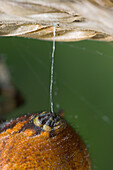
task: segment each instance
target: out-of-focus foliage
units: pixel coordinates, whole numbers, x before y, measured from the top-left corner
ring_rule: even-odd
[[[3,60],[1,56],[0,57],[0,118],[4,115],[8,113],[9,112],[13,111],[14,109],[22,104],[23,104],[24,101],[22,96],[18,89],[16,88],[15,87],[11,80],[10,74],[6,64],[4,60]]]

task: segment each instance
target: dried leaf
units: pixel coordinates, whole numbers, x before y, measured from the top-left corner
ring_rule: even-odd
[[[33,38],[48,40],[53,40],[53,27],[56,26],[56,41],[77,41],[85,39],[93,39],[107,41],[112,41],[113,39],[113,1],[111,0],[54,0],[0,0],[0,36],[17,36]]]

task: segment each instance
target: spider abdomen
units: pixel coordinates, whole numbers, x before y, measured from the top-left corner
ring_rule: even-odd
[[[61,169],[66,170],[70,169],[83,170],[87,170],[91,169],[90,161],[89,156],[87,149],[85,145],[77,133],[72,129],[70,125],[63,120],[60,116],[55,115],[51,117],[51,113],[46,113],[48,114],[44,120],[45,120],[46,123],[48,119],[52,120],[53,123],[50,124],[50,131],[43,129],[45,122],[44,124],[40,124],[40,127],[36,126],[40,123],[37,121],[37,117],[40,122],[41,122],[42,118],[39,114],[32,114],[25,116],[24,116],[13,121],[7,125],[3,128],[0,134],[0,168],[3,169],[9,169],[13,170],[13,169],[17,170],[17,169],[21,170],[28,169]]]

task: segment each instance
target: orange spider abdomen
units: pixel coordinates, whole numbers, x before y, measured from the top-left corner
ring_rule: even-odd
[[[43,112],[44,113],[31,114],[19,118],[14,120],[2,129],[0,135],[0,169],[7,170],[34,170],[34,169],[39,170],[47,170],[51,169],[64,170],[90,170],[91,166],[89,156],[87,149],[85,145],[77,133],[73,130],[69,124],[64,121],[61,117],[51,113],[47,113]]]

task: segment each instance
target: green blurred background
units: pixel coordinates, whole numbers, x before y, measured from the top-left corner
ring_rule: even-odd
[[[81,136],[87,145],[89,150],[92,163],[92,169],[101,170],[112,170],[113,168],[113,98],[113,48],[112,43],[91,41],[80,41],[82,42],[62,43],[56,42],[55,62],[54,73],[54,90],[53,94],[54,104],[54,111],[57,112],[61,109],[64,109],[65,113],[65,118],[76,130]],[[33,112],[45,110],[50,110],[49,92],[50,76],[51,57],[52,51],[52,42],[13,37],[11,38],[0,38],[0,53],[6,58],[6,62],[10,71],[12,81],[16,88],[20,90],[26,102],[21,107],[17,108],[12,112],[2,116],[3,119],[10,119],[29,112]]]

